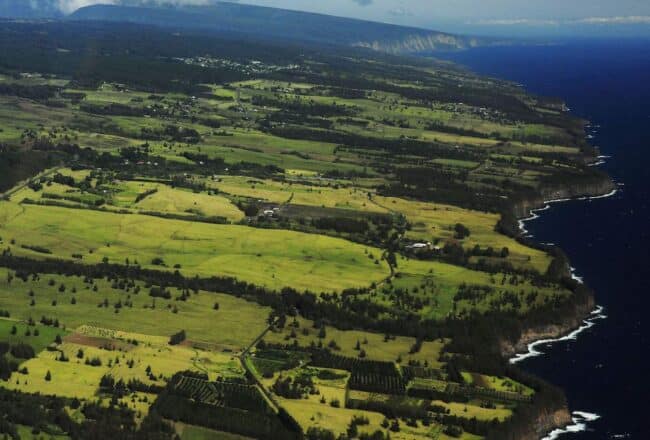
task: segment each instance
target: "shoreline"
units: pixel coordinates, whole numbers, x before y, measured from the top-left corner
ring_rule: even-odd
[[[561,428],[554,429],[540,440],[557,440],[561,436],[568,433],[577,433],[586,431],[588,423],[595,421],[601,418],[599,414],[594,414],[582,411],[573,411],[571,414],[572,423]]]
[[[590,316],[583,320],[583,324],[577,328],[566,334],[559,336],[556,338],[540,339],[527,344],[527,352],[523,353],[517,353],[509,359],[509,363],[513,365],[530,358],[538,357],[543,355],[546,353],[536,350],[538,346],[553,344],[557,342],[576,340],[580,334],[596,325],[596,321],[604,319],[607,319],[607,315],[603,314],[605,310],[604,306],[597,305],[595,309],[591,311]]]
[[[528,359],[545,355],[543,351],[538,350],[537,347],[551,345],[559,342],[576,341],[581,334],[596,325],[598,320],[607,319],[604,306],[597,305],[581,319],[581,324],[575,325],[571,322],[568,329],[558,325],[550,333],[556,333],[550,337],[542,337],[527,343],[523,333],[518,343],[514,344],[514,352],[508,361],[512,366]],[[529,209],[529,216],[518,219],[519,229],[524,236],[530,238],[534,237],[525,227],[526,222],[532,221],[541,217],[540,213],[551,208],[553,204],[574,201],[587,201],[612,197],[619,192],[622,185],[612,181],[614,188],[605,193],[586,196],[568,197],[546,200],[541,203],[542,207]],[[566,434],[587,431],[589,423],[601,419],[600,415],[584,411],[575,410],[571,412],[569,408],[564,408],[570,417],[571,423],[548,428],[548,432],[540,440],[556,440]],[[570,267],[571,278],[584,285],[583,278],[576,274],[576,268]],[[593,166],[602,165],[609,156],[598,156],[598,160]],[[526,350],[518,353],[517,346],[522,343],[526,343]]]
[[[542,207],[530,209],[528,217],[520,218],[518,221],[519,229],[525,237],[533,237],[525,227],[525,223],[531,221],[535,220],[541,217],[538,213],[551,209],[552,205],[565,202],[578,201],[586,201],[609,198],[617,194],[620,190],[621,185],[614,182],[615,188],[606,193],[600,195],[571,197],[545,200],[541,203]]]

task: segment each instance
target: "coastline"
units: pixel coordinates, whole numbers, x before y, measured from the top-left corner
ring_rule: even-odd
[[[514,343],[502,343],[501,348],[502,353],[512,365],[517,364],[527,359],[544,355],[544,352],[536,348],[566,341],[575,341],[582,333],[596,325],[597,321],[607,318],[604,307],[596,304],[594,297],[590,296],[589,300],[585,306],[577,309],[574,317],[563,323],[530,328],[523,331],[518,341]],[[525,227],[525,223],[541,217],[540,213],[549,209],[554,204],[572,201],[584,201],[608,198],[617,194],[620,190],[619,185],[609,178],[606,183],[601,183],[595,187],[578,190],[571,188],[552,191],[557,196],[540,202],[534,202],[526,215],[518,215],[518,225],[523,236],[530,238],[533,237]],[[578,410],[572,411],[566,406],[554,412],[552,417],[540,414],[533,427],[540,440],[556,440],[564,434],[586,431],[589,423],[601,418],[600,415]],[[584,284],[582,277],[578,276],[574,267],[570,267],[571,278],[579,283]],[[598,161],[593,166],[604,164],[605,156],[598,156]],[[523,203],[524,207],[531,202]]]
[[[571,413],[571,424],[568,424],[563,427],[556,428],[551,431],[544,437],[540,440],[556,440],[564,434],[582,432],[587,429],[587,424],[602,418],[598,415],[582,411],[575,411]]]

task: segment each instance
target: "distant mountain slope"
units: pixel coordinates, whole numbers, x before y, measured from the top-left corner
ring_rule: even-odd
[[[189,29],[205,31],[236,32],[252,36],[359,46],[396,54],[460,49],[480,45],[482,40],[422,29],[366,21],[304,12],[222,2],[210,6],[190,7],[153,7],[114,5],[97,5],[85,7],[78,10],[68,18],[75,20],[93,20],[126,22],[162,26],[180,30]]]

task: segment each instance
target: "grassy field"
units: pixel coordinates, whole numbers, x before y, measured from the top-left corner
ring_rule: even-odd
[[[351,399],[385,403],[393,402],[390,404],[401,407],[421,408],[431,404],[441,406],[449,410],[451,415],[470,418],[476,417],[479,420],[484,420],[489,421],[495,419],[503,420],[511,416],[512,411],[503,405],[499,405],[495,408],[483,408],[480,401],[471,401],[466,403],[448,402],[444,402],[436,400],[431,401],[409,397],[393,396],[382,394],[357,391],[351,391],[349,395]]]
[[[180,435],[181,440],[252,440],[250,438],[228,433],[211,430],[197,426],[189,425],[181,423],[175,423],[176,432]]]
[[[19,343],[25,343],[32,346],[37,353],[43,350],[55,341],[57,335],[63,337],[68,333],[68,331],[38,324],[32,326],[24,322],[8,319],[0,319],[0,341],[8,343],[12,345]],[[14,326],[16,330],[16,334],[12,334]]]
[[[496,214],[469,210],[450,205],[419,202],[391,197],[382,197],[378,196],[373,198],[374,202],[379,205],[401,213],[408,219],[413,227],[407,233],[407,237],[417,240],[433,241],[440,240],[445,241],[454,239],[454,226],[458,223],[462,224],[470,230],[471,235],[462,241],[462,245],[467,249],[471,249],[478,245],[483,249],[491,247],[497,252],[506,246],[509,251],[508,261],[518,267],[535,269],[541,273],[545,272],[550,262],[550,258],[546,253],[525,246],[513,239],[496,232],[495,228],[500,216]]]
[[[156,384],[164,387],[165,381],[178,371],[191,370],[208,373],[214,381],[217,377],[243,377],[243,372],[236,357],[232,355],[198,350],[185,346],[169,346],[165,341],[158,344],[152,342],[142,343],[135,346],[124,344],[113,350],[98,348],[98,340],[77,337],[73,339],[82,343],[65,342],[59,346],[57,351],[42,351],[36,357],[21,364],[21,368],[27,368],[27,374],[16,373],[5,383],[6,387],[27,392],[39,392],[50,395],[57,395],[82,399],[91,399],[98,395],[101,377],[109,373],[117,380],[121,379],[127,382],[132,379],[137,379],[146,384]],[[86,359],[99,359],[102,364],[97,366],[85,364]],[[146,371],[148,367],[157,380],[152,380]],[[60,361],[61,352],[70,360],[66,362]],[[50,380],[46,380],[46,375],[49,370],[51,376]],[[108,338],[105,343],[112,343]],[[80,349],[83,354],[79,359]]]
[[[335,353],[349,357],[358,357],[360,351],[356,349],[357,341],[366,353],[366,358],[371,360],[388,361],[396,361],[400,358],[405,366],[410,361],[427,362],[431,368],[440,368],[442,364],[439,359],[444,342],[438,341],[423,342],[420,352],[413,354],[409,353],[415,342],[415,338],[396,336],[386,342],[385,335],[376,333],[352,330],[344,331],[326,325],[326,336],[322,340],[324,346],[333,341],[341,348]],[[312,342],[318,343],[319,330],[314,328],[313,322],[301,318],[296,321],[298,322],[298,327],[294,327],[291,321],[283,330],[268,333],[265,337],[265,341],[273,343],[292,344],[295,339],[301,347],[309,347]],[[295,337],[290,336],[295,332]]]
[[[12,311],[12,318],[22,320],[33,318],[37,321],[43,316],[58,320],[68,330],[73,330],[81,326],[88,326],[162,337],[166,340],[170,335],[184,328],[190,340],[238,350],[254,340],[265,328],[269,309],[230,295],[202,292],[192,295],[185,301],[166,300],[162,298],[152,299],[143,285],[139,284],[142,289],[137,295],[134,288],[128,291],[116,288],[104,279],[94,281],[92,285],[85,283],[82,278],[53,275],[44,275],[36,281],[13,280],[11,284],[7,284],[7,269],[0,269],[0,300],[4,307]],[[38,327],[42,333],[36,341],[30,336],[30,344],[42,339],[39,347],[50,343],[56,335],[55,329]],[[8,334],[14,321],[0,320],[2,334]],[[16,338],[24,333],[22,324],[16,324],[19,329]],[[182,292],[171,289],[174,298]],[[60,292],[60,285],[66,286],[65,292]],[[97,307],[106,301],[109,307]],[[219,303],[219,310],[213,309],[215,303]],[[33,297],[29,295],[30,291],[34,293]]]
[[[368,197],[368,190],[353,187],[349,188],[330,186],[315,186],[290,182],[281,182],[265,179],[253,179],[235,176],[222,176],[218,182],[208,182],[208,184],[227,194],[254,198],[280,204],[291,202],[292,204],[333,208],[339,208],[380,213],[390,212],[385,208],[372,203]]]
[[[463,372],[462,375],[467,384],[474,385],[498,391],[522,394],[526,396],[531,396],[534,394],[534,390],[510,378],[484,375],[475,373]]]
[[[398,262],[399,276],[388,290],[400,288],[410,291],[417,296],[431,297],[433,301],[419,312],[424,316],[435,318],[442,318],[452,312],[452,306],[456,303],[455,313],[474,310],[485,311],[489,309],[490,299],[502,297],[505,293],[517,296],[521,301],[522,312],[555,296],[564,297],[571,295],[570,291],[557,285],[542,287],[535,285],[525,277],[516,277],[516,283],[512,283],[513,277],[502,273],[491,274],[444,263],[401,258]],[[489,293],[480,301],[461,300],[456,302],[454,298],[460,285],[481,286],[489,289]],[[535,294],[535,300],[530,304],[526,304],[525,297],[530,294]]]
[[[293,204],[333,208],[343,208],[358,211],[376,213],[398,213],[404,215],[412,226],[405,236],[412,240],[439,241],[454,240],[454,227],[458,222],[469,228],[471,235],[461,243],[467,250],[472,249],[477,245],[484,249],[491,247],[498,252],[505,247],[509,250],[507,261],[518,267],[545,272],[550,262],[550,257],[543,252],[525,246],[513,239],[494,231],[500,215],[464,209],[454,206],[413,201],[394,197],[368,196],[369,191],[355,187],[343,188],[332,186],[322,186],[316,187],[297,183],[224,176],[217,183],[207,182],[212,186],[228,194],[254,198],[280,204],[289,202]]]
[[[209,195],[201,193],[197,194],[187,190],[174,189],[167,186],[162,185],[157,187],[157,192],[147,197],[143,200],[135,204],[139,209],[147,211],[178,213],[189,213],[204,216],[223,217],[232,222],[238,222],[244,218],[244,214],[226,198],[221,196]]]
[[[321,427],[329,429],[338,434],[346,432],[347,427],[354,416],[360,416],[367,417],[370,423],[367,425],[359,427],[359,431],[371,434],[377,430],[383,430],[381,424],[385,417],[383,415],[373,412],[364,411],[341,408],[333,408],[329,404],[325,404],[312,400],[307,401],[282,399],[281,403],[294,417],[305,430],[311,427]],[[396,433],[391,433],[391,439],[410,440],[418,440],[430,438],[428,435],[434,428],[421,426],[417,428],[411,428],[402,423],[400,432]]]
[[[181,265],[183,274],[209,276],[215,275],[230,276],[246,281],[275,288],[289,286],[299,289],[332,291],[344,288],[365,286],[372,281],[379,281],[388,276],[388,270],[384,263],[376,265],[365,256],[364,247],[339,239],[318,235],[309,235],[288,231],[271,231],[238,226],[213,225],[155,218],[137,215],[124,215],[86,210],[78,211],[58,207],[24,206],[3,202],[0,217],[0,236],[15,238],[17,245],[40,246],[50,250],[54,256],[71,260],[71,254],[81,254],[85,263],[100,263],[105,257],[110,261],[122,263],[127,258],[146,267],[157,268],[151,261],[160,257],[168,266]],[[39,253],[16,247],[14,253],[38,257]]]

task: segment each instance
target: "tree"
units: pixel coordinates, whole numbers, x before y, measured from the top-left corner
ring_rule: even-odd
[[[48,382],[52,380],[52,377],[50,371],[48,370],[45,376],[45,380],[48,381]]]
[[[58,333],[55,338],[55,343],[58,345],[62,344],[62,342],[63,342],[61,337]]]
[[[454,228],[455,234],[455,238],[461,240],[469,236],[470,236],[471,232],[470,231],[467,227],[460,223],[457,223]]]
[[[182,330],[170,336],[169,344],[172,345],[177,345],[184,341],[186,338],[186,334],[184,330]]]

